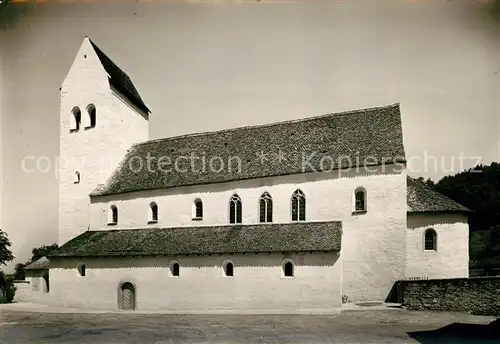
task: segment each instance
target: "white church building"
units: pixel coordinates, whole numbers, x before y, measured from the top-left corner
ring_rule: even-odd
[[[385,301],[397,280],[415,278],[451,278],[468,277],[468,209],[407,176],[401,117],[399,104],[326,115],[291,121],[151,140],[148,135],[150,112],[129,77],[89,39],[85,38],[61,89],[59,197],[59,249],[31,268],[46,272],[33,274],[30,297],[52,305],[112,310],[157,310],[188,313],[205,312],[270,313],[326,313],[340,309],[345,302]]]

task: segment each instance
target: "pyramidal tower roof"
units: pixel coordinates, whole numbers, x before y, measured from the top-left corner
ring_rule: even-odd
[[[109,77],[109,81],[112,86],[125,96],[136,106],[143,111],[147,113],[151,112],[142,99],[134,85],[130,77],[107,56],[90,38],[86,37],[96,53],[98,58]]]

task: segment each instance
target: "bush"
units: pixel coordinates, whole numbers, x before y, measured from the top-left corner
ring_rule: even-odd
[[[7,287],[5,291],[5,299],[7,303],[12,303],[14,299],[16,290],[17,289],[12,280]]]
[[[16,286],[15,286],[12,278],[5,278],[3,272],[0,271],[0,304],[8,303],[12,303],[14,299],[16,290]]]
[[[29,264],[18,263],[17,265],[16,263],[15,269],[14,280],[25,280],[25,276],[24,267]]]

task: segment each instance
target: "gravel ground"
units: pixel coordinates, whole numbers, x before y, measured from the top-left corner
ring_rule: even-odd
[[[42,313],[2,310],[0,317],[0,343],[90,343],[97,344],[152,343],[156,344],[171,343],[354,343],[423,343],[421,344],[500,343],[500,337],[491,333],[491,317],[477,317],[463,314],[414,312],[402,310],[368,310],[346,311],[339,315],[323,316],[311,315],[140,315],[127,313],[101,314],[76,314]]]

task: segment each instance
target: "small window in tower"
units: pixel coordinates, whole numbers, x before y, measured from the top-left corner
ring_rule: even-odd
[[[72,109],[70,119],[70,131],[77,131],[80,129],[81,119],[81,112],[79,107],[77,106]]]
[[[95,105],[91,104],[87,107],[87,110],[89,118],[89,123],[87,128],[94,128],[96,125],[96,109]]]
[[[203,204],[201,200],[202,199],[196,199],[194,202],[194,215],[193,220],[202,220],[203,218]]]
[[[149,219],[148,223],[157,223],[158,221],[158,205],[154,202],[153,201],[150,205]]]
[[[74,183],[76,184],[80,183],[80,172],[76,171],[74,177]]]

